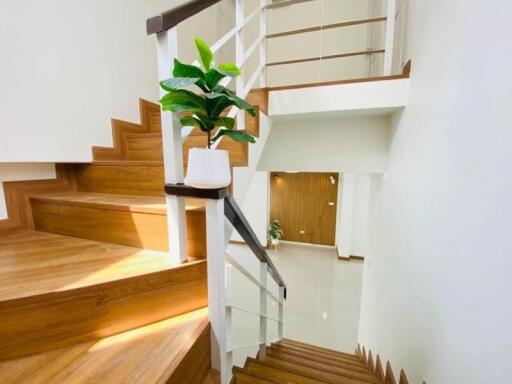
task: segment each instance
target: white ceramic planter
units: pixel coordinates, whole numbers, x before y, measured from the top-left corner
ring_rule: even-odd
[[[275,239],[273,238],[271,239],[271,243],[274,247],[275,246],[279,245],[279,239]]]
[[[231,176],[228,152],[224,150],[209,149],[203,148],[191,148],[189,151],[187,173],[184,182],[186,185],[202,189],[213,189],[227,187],[231,182]]]

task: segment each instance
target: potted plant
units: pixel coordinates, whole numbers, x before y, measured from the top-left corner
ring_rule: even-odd
[[[160,82],[161,87],[167,92],[160,101],[163,110],[175,112],[180,114],[180,121],[183,126],[189,126],[198,127],[205,135],[205,148],[193,148],[189,150],[187,173],[185,180],[185,184],[198,188],[208,189],[226,187],[231,181],[228,151],[211,148],[213,144],[224,136],[239,142],[255,143],[254,137],[246,133],[235,129],[235,119],[225,116],[225,110],[232,107],[236,107],[255,116],[255,111],[253,106],[229,89],[220,84],[221,80],[227,77],[235,78],[241,74],[240,70],[235,64],[229,63],[221,64],[216,67],[211,49],[202,39],[196,37],[195,42],[201,67],[182,63],[178,60],[174,59],[173,77]],[[191,87],[196,87],[200,90],[198,94],[190,90]]]
[[[278,220],[273,220],[268,229],[268,235],[272,246],[277,246],[279,243],[279,239],[281,239],[284,233]]]

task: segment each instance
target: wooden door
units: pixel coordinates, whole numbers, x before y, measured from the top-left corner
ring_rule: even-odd
[[[287,173],[275,172],[270,174],[270,220],[279,220],[284,232],[283,240],[324,245],[335,245],[336,220],[339,173]]]

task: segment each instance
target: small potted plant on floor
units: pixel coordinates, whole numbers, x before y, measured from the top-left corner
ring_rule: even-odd
[[[230,184],[231,178],[228,153],[224,150],[212,149],[212,145],[224,136],[239,142],[255,143],[254,137],[244,132],[235,129],[235,119],[225,116],[225,112],[228,108],[235,107],[246,111],[255,117],[255,111],[253,106],[229,89],[220,84],[221,80],[227,77],[235,78],[241,74],[240,70],[235,64],[229,63],[221,64],[215,67],[212,51],[206,43],[199,38],[195,38],[195,43],[198,51],[201,67],[185,64],[175,58],[172,78],[160,82],[161,87],[167,92],[160,101],[163,110],[175,112],[180,114],[180,121],[183,126],[189,126],[198,127],[205,135],[205,148],[191,148],[189,151],[187,173],[184,184],[199,188],[209,189],[225,187]],[[199,88],[200,93],[195,93],[188,88],[195,87]]]
[[[276,247],[279,245],[279,241],[282,237],[284,233],[278,220],[273,220],[268,229],[268,235],[272,246]]]

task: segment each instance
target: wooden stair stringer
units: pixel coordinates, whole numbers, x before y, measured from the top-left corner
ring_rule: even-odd
[[[63,164],[55,164],[56,174],[56,178],[47,180],[8,181],[3,183],[8,218],[0,221],[0,237],[7,236],[16,233],[33,230],[34,226],[30,201],[30,197],[42,194],[76,191],[77,187],[73,172],[71,172]]]
[[[127,160],[127,137],[129,134],[144,133],[159,132],[159,125],[156,125],[156,113],[158,113],[158,120],[160,117],[160,107],[156,104],[141,98],[139,101],[140,123],[133,123],[118,119],[111,119],[112,133],[112,147],[96,146],[92,147],[93,161],[104,161]]]
[[[396,384],[396,380],[392,368],[391,363],[387,360],[385,372],[383,368],[381,358],[377,353],[375,362],[375,364],[373,360],[372,351],[368,348],[368,355],[364,346],[362,347],[358,344],[356,350],[356,354],[365,365],[381,380],[383,384]],[[402,369],[399,376],[399,384],[409,384],[405,371]]]

